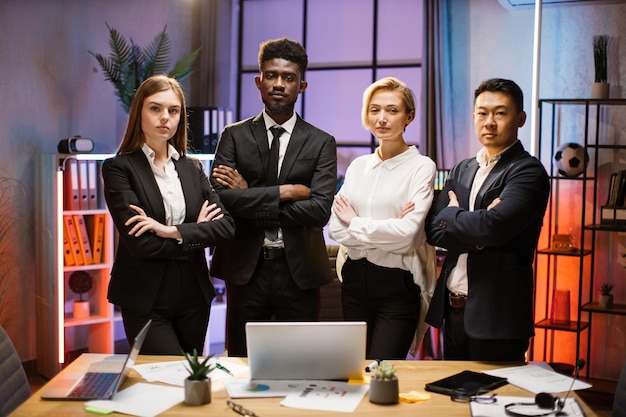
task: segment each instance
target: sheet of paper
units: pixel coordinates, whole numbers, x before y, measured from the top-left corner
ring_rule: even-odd
[[[261,398],[284,397],[291,393],[295,392],[300,393],[310,381],[294,380],[256,380],[252,381],[248,378],[230,378],[223,381],[228,393],[231,398]]]
[[[118,392],[112,400],[93,400],[85,403],[86,406],[92,406],[140,417],[151,417],[156,416],[180,402],[184,401],[184,389],[181,387],[175,387],[142,383],[137,383],[128,388]]]
[[[302,409],[330,411],[345,412],[353,412],[369,389],[369,385],[356,385],[343,382],[327,381],[307,381],[307,384],[302,386],[299,392],[293,392],[287,395],[281,403],[283,406]]]
[[[161,382],[178,386],[184,386],[184,380],[189,376],[189,372],[186,366],[186,359],[179,361],[172,361],[143,364],[134,366],[134,368],[147,382]],[[212,358],[208,361],[214,366],[217,361],[234,375],[241,375],[249,373],[249,367],[232,363],[221,359]],[[214,383],[231,377],[231,375],[220,369],[215,369],[208,375]]]
[[[497,396],[497,402],[489,404],[483,404],[475,402],[470,402],[471,415],[475,417],[501,417],[506,415],[505,406],[512,403],[529,403],[532,405],[517,406],[512,410],[521,414],[530,416],[547,413],[550,409],[542,409],[531,403],[534,403],[534,397],[521,397]],[[565,402],[565,406],[559,416],[579,416],[584,417],[585,415],[579,403],[573,398],[567,398]]]
[[[485,371],[484,372],[491,375],[507,378],[509,383],[536,394],[541,392],[552,393],[563,392],[568,391],[574,379],[537,365],[530,364],[516,367],[503,368]],[[576,380],[571,390],[587,389],[593,385]]]

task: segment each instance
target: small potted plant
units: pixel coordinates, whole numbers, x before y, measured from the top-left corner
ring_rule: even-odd
[[[379,363],[374,370],[371,379],[369,393],[369,398],[370,402],[378,404],[394,404],[399,402],[399,388],[398,379],[395,373],[395,368],[393,364],[382,360]]]
[[[73,292],[79,295],[79,301],[74,301],[73,308],[73,317],[76,319],[85,319],[89,317],[90,312],[89,301],[87,300],[83,300],[83,294],[85,294],[92,288],[93,282],[92,277],[86,271],[75,271],[70,275],[68,285]]]
[[[603,283],[600,289],[601,293],[600,297],[599,302],[600,307],[605,308],[611,308],[613,305],[613,296],[612,292],[614,285],[610,283]]]
[[[208,362],[213,356],[212,354],[201,360],[196,349],[194,349],[192,354],[183,352],[188,364],[188,370],[190,374],[184,381],[184,402],[188,405],[201,405],[211,403],[211,380],[208,375],[216,368]]]
[[[608,51],[609,35],[599,35],[593,37],[594,64],[595,72],[594,82],[592,86],[592,99],[605,99],[609,97],[608,71]]]

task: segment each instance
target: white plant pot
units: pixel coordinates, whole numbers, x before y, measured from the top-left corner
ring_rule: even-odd
[[[392,378],[387,380],[377,379],[373,377],[371,379],[369,391],[369,398],[370,402],[378,404],[396,404],[399,400],[399,385],[397,376],[393,376]]]
[[[187,378],[184,382],[184,403],[193,406],[207,404],[211,403],[211,379],[207,378],[203,380],[191,380]]]
[[[79,319],[77,320],[85,319],[89,318],[90,314],[90,310],[89,301],[75,301],[73,304],[73,315],[74,319]]]

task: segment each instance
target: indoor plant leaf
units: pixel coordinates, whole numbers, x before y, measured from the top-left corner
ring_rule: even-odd
[[[170,77],[173,77],[181,81],[183,80],[193,73],[194,71],[192,67],[193,63],[197,58],[199,54],[201,48],[199,48],[194,51],[188,56],[176,62],[175,66],[169,74]]]
[[[149,46],[144,49],[145,63],[145,72],[151,74],[156,74],[167,73],[167,69],[171,60],[167,59],[171,49],[171,43],[166,32],[166,25],[161,33],[157,35]]]
[[[108,57],[89,51],[89,53],[95,57],[103,72],[106,80],[111,82],[114,86],[116,95],[125,111],[129,112],[136,90],[147,78],[157,74],[166,74],[170,63],[169,54],[171,50],[171,43],[166,31],[167,25],[158,33],[150,44],[144,49],[134,43],[133,39],[128,40],[118,31],[107,24],[109,31],[109,41],[110,53]],[[193,72],[191,66],[198,56],[199,48],[177,62],[173,70],[169,72],[169,76],[182,80]]]

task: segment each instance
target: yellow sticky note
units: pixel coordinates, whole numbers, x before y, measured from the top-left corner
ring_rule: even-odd
[[[431,399],[431,394],[426,392],[416,391],[412,391],[405,393],[399,393],[399,399],[404,402],[409,403],[414,403],[424,401]]]

